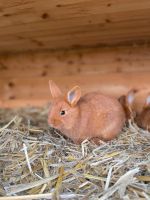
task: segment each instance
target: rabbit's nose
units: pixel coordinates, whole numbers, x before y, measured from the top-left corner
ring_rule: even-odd
[[[52,127],[57,127],[60,123],[61,122],[57,119],[49,119],[48,123],[49,121],[49,125],[54,126]]]
[[[48,123],[51,127],[53,124],[53,120],[50,118],[48,118]]]

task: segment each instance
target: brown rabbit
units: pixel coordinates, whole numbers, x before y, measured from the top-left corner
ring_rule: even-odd
[[[122,95],[119,99],[119,101],[123,107],[125,114],[126,118],[126,122],[128,122],[129,119],[133,121],[134,121],[136,114],[136,113],[133,108],[133,104],[135,99],[135,93],[138,92],[134,89],[130,90],[127,94],[128,95]]]
[[[150,132],[150,95],[149,93],[146,99],[145,104],[141,113],[137,115],[136,120],[137,125],[142,128],[146,130],[149,130]]]
[[[51,105],[49,113],[48,120],[49,125],[61,131],[65,135],[70,138],[76,143],[81,143],[83,140],[88,139],[96,141],[96,144],[100,140],[106,141],[115,138],[120,132],[123,126],[125,121],[125,117],[124,112],[120,104],[117,99],[104,95],[98,92],[92,92],[85,95],[81,98],[81,90],[79,86],[76,86],[68,92],[66,96],[63,95],[57,85],[53,81],[49,81],[50,90],[53,98],[52,99]]]

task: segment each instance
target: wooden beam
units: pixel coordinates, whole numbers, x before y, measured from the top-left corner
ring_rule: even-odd
[[[141,91],[144,91],[146,95],[150,90],[150,72],[124,72],[122,73],[109,73],[90,75],[84,75],[62,76],[54,77],[52,76],[44,78],[25,78],[1,79],[0,82],[1,87],[0,89],[2,96],[0,102],[0,106],[11,106],[11,100],[14,106],[14,100],[19,100],[24,101],[24,105],[31,100],[31,104],[36,102],[36,105],[41,104],[47,103],[50,99],[50,94],[48,86],[48,80],[53,79],[62,89],[64,93],[70,88],[77,84],[77,85],[81,86],[82,90],[83,90],[83,94],[90,91],[101,91],[101,92],[109,95],[118,97],[123,94],[126,94],[131,88],[135,88]],[[140,101],[144,101],[145,96],[144,95]]]
[[[43,105],[50,100],[50,95],[48,85],[48,80],[53,79],[65,92],[70,88],[77,84],[82,85],[83,93],[98,90],[104,93],[118,97],[122,94],[126,93],[130,88],[135,88],[140,90],[139,99],[138,101],[143,102],[150,88],[150,47],[142,46],[136,46],[128,48],[130,47],[92,49],[63,51],[51,52],[48,51],[44,52],[30,53],[32,52],[1,56],[0,57],[0,106],[15,106],[36,105]]]
[[[2,0],[0,3],[0,53],[47,49],[57,49],[79,47],[114,45],[122,44],[145,43],[150,41],[150,0],[128,0],[124,1],[120,0],[117,1],[113,0],[98,0],[73,0],[69,1],[65,0],[63,2],[58,0],[31,0],[18,1],[8,0]]]
[[[150,71],[150,47],[144,46],[136,46],[134,47],[107,48],[86,49],[74,51],[76,50],[63,51],[51,52],[50,51],[42,52],[30,53],[32,52],[26,53],[16,54],[4,56],[0,56],[0,78],[38,78],[56,76],[84,75],[111,72],[118,72],[116,73],[125,72],[139,72],[143,71],[145,72]]]

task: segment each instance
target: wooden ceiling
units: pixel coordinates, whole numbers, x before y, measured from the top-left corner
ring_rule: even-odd
[[[127,44],[146,43],[150,41],[150,1],[148,0],[104,0],[42,0],[0,0],[0,53],[11,52],[17,52],[33,50],[54,49],[81,47],[85,47]]]

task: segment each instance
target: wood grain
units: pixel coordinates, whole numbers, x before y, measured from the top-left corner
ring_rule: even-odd
[[[134,47],[103,48],[75,50],[50,52],[52,51],[37,52],[35,53],[31,52],[7,55],[0,56],[0,106],[11,107],[16,106],[37,105],[45,105],[51,98],[49,91],[48,82],[49,79],[53,79],[62,89],[65,92],[72,87],[77,84],[81,86],[84,93],[97,90],[110,95],[118,97],[132,88],[135,88],[140,90],[138,101],[142,102],[141,106],[146,98],[146,94],[150,91],[150,47],[144,46],[132,46]]]
[[[128,0],[124,1],[120,0],[98,0],[66,0],[62,1],[58,0],[25,0],[21,1],[5,0],[0,0],[0,53],[13,52],[19,52],[32,50],[55,49],[96,46],[142,43],[146,43],[150,41],[150,0]]]
[[[4,56],[0,56],[0,78],[37,78],[56,76],[84,75],[93,74],[98,74],[110,72],[118,72],[116,73],[125,72],[145,72],[150,71],[150,47],[142,46],[138,46],[134,47],[107,48],[86,49],[74,51],[76,50],[50,52],[51,51],[42,52],[30,53],[32,52],[18,54],[14,55]]]
[[[103,93],[113,96],[118,97],[123,94],[126,94],[131,88],[135,88],[141,91],[144,91],[144,95],[140,101],[143,102],[146,94],[150,91],[150,72],[125,72],[121,73],[109,73],[90,75],[81,75],[65,76],[61,77],[61,76],[54,77],[52,76],[44,78],[23,78],[25,79],[13,78],[11,79],[1,78],[0,83],[0,89],[1,93],[0,106],[11,106],[11,102],[13,102],[12,106],[14,105],[14,101],[18,102],[18,100],[22,101],[21,105],[26,105],[27,102],[31,104],[33,103],[41,105],[49,102],[51,97],[48,86],[48,80],[53,79],[61,88],[63,92],[67,92],[69,88],[70,89],[76,84],[82,87],[83,94],[87,92],[94,91],[100,91]]]

